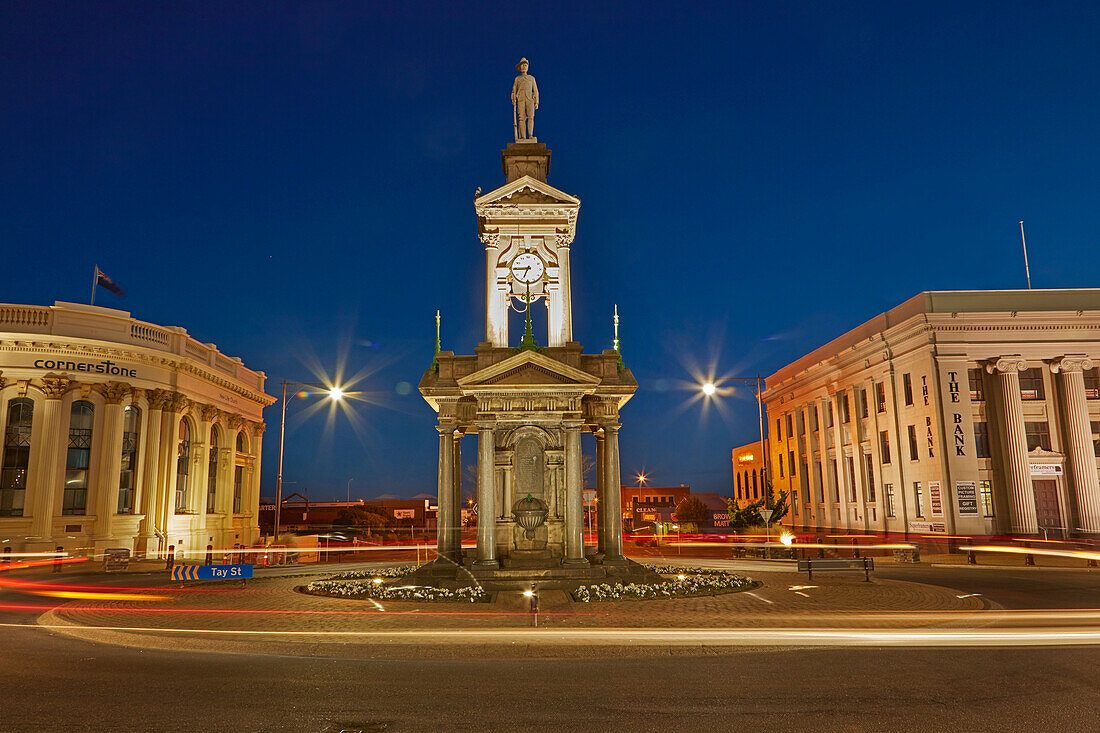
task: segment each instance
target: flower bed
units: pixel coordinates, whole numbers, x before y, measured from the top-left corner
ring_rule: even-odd
[[[608,583],[582,586],[572,593],[574,601],[581,602],[673,598],[731,592],[751,587],[753,583],[747,578],[722,571],[668,566],[648,566],[660,575],[677,575],[675,579],[662,583],[630,583],[625,585],[621,583]]]
[[[311,593],[346,598],[372,599],[474,602],[485,601],[489,596],[481,587],[464,587],[452,590],[420,585],[397,586],[388,586],[383,583],[381,574],[375,573],[372,575],[349,579],[336,578],[327,580],[314,581],[305,586],[305,591]]]
[[[339,580],[385,578],[400,578],[415,572],[418,568],[412,565],[406,566],[349,571],[336,574],[326,580]]]

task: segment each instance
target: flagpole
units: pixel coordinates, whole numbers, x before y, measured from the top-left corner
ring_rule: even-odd
[[[94,306],[94,301],[96,292],[96,288],[98,283],[98,277],[99,273],[98,266],[96,263],[93,278],[91,298],[90,304]]]
[[[1028,289],[1031,289],[1030,276],[1027,252],[1026,247],[1026,240],[1024,234],[1024,221],[1019,221],[1023,251],[1025,263],[1025,270],[1027,281],[1027,285]]]

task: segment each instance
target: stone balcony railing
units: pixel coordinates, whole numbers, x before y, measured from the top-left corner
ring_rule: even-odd
[[[105,308],[58,301],[52,307],[11,304],[0,304],[0,333],[48,335],[92,339],[153,349],[189,358],[206,365],[256,390],[263,391],[266,376],[263,372],[247,369],[240,358],[223,355],[213,343],[204,343],[192,338],[183,327],[165,327],[132,318],[128,312]]]

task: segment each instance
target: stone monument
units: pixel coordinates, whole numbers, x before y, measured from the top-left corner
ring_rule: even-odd
[[[638,387],[616,348],[586,355],[572,336],[570,250],[575,236],[580,200],[546,183],[551,151],[533,138],[533,115],[539,92],[523,58],[512,91],[517,138],[501,152],[505,184],[474,199],[477,228],[485,259],[485,339],[468,356],[441,349],[418,385],[423,397],[438,414],[438,559],[420,573],[437,585],[479,583],[488,588],[568,587],[608,579],[652,580],[652,573],[623,557],[619,453],[619,413]],[[461,546],[461,443],[464,436],[477,436],[477,551],[465,553]],[[581,444],[590,438],[596,459],[597,510],[593,541],[586,541]],[[547,331],[542,345],[533,335],[530,315],[533,307],[546,308]],[[509,338],[511,312],[523,312],[524,338]]]

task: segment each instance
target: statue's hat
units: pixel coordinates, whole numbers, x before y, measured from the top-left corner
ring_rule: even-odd
[[[521,58],[521,60],[517,63],[516,68],[517,71],[519,71],[521,65],[525,64],[525,63],[529,65],[529,61],[525,58]]]

